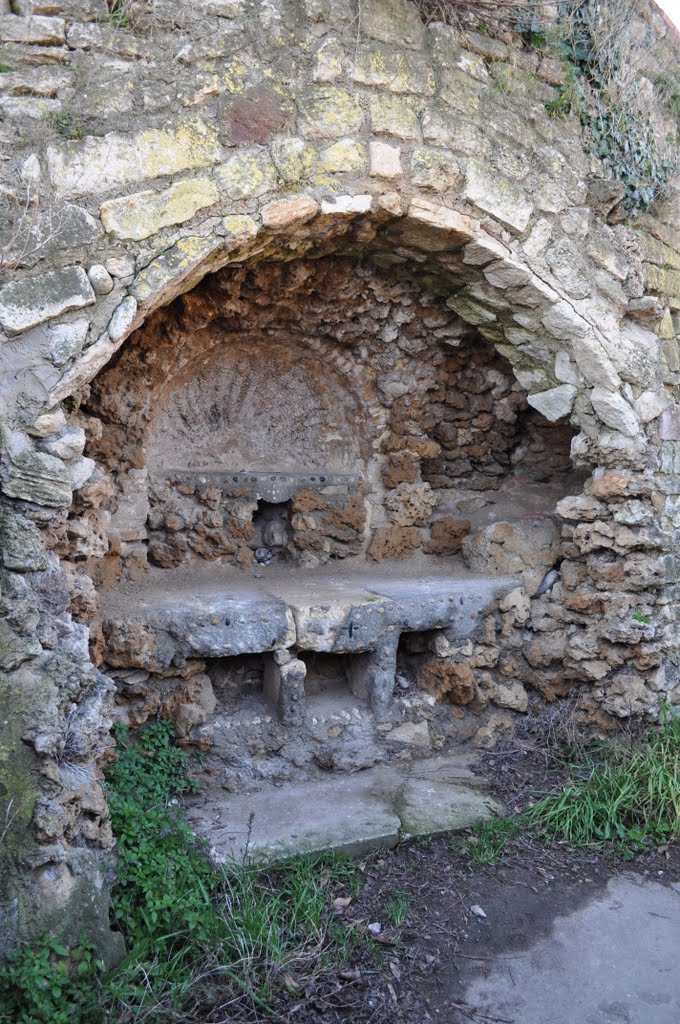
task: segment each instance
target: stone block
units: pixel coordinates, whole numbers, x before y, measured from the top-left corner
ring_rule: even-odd
[[[311,196],[303,196],[292,199],[276,200],[264,206],[261,212],[263,226],[270,228],[282,228],[305,223],[315,217],[319,211],[318,203]]]
[[[339,138],[359,131],[363,125],[364,115],[359,99],[346,90],[333,86],[328,86],[317,90],[300,100],[298,104],[298,124],[302,135],[309,138]]]
[[[401,559],[410,557],[421,544],[420,531],[414,527],[401,527],[397,525],[385,528],[380,528],[375,531],[370,545],[367,552],[369,558],[378,562],[388,559]]]
[[[432,67],[418,54],[395,50],[384,47],[374,47],[358,46],[352,76],[354,81],[359,84],[381,88],[391,93],[430,96],[434,95],[436,87],[435,77]]]
[[[77,250],[77,258],[83,254],[78,251],[98,240],[102,234],[101,225],[85,209],[70,203],[48,205],[44,211],[30,209],[22,213],[10,229],[10,234],[4,236],[0,242],[4,249],[6,262],[22,268],[31,266],[55,256],[62,257],[67,250]]]
[[[533,407],[550,421],[554,422],[570,414],[572,409],[577,391],[575,386],[568,384],[563,384],[559,386],[540,393],[529,395],[527,399],[529,405]]]
[[[397,178],[402,175],[401,156],[401,151],[399,147],[394,147],[382,142],[370,142],[370,176],[391,179]]]
[[[450,555],[458,553],[461,549],[464,538],[469,534],[471,525],[469,520],[456,519],[455,517],[448,516],[434,521],[431,526],[430,539],[424,545],[425,552],[429,554]]]
[[[62,433],[48,437],[41,445],[42,450],[58,458],[65,460],[73,459],[81,456],[85,445],[85,431],[79,427],[65,428]]]
[[[191,219],[198,210],[212,205],[218,201],[219,193],[214,182],[207,178],[197,178],[179,182],[160,192],[149,190],[105,202],[100,209],[100,215],[106,231],[118,238],[142,240],[168,226],[179,224]]]
[[[405,4],[400,0],[362,0],[359,31],[362,38],[368,38],[394,46],[412,48],[419,48],[423,46],[425,29],[417,7],[411,4]]]
[[[604,424],[627,436],[634,437],[638,435],[640,431],[639,423],[633,409],[618,392],[612,392],[600,387],[595,387],[591,392],[590,399],[595,411]]]
[[[262,148],[254,148],[248,150],[240,151],[216,169],[215,176],[219,189],[232,199],[237,200],[261,196],[275,189],[277,181],[276,168],[267,150]]]
[[[400,229],[405,241],[427,251],[440,251],[460,247],[474,238],[477,230],[475,222],[470,218],[448,207],[431,203],[426,200],[417,198],[412,201]]]
[[[47,150],[47,163],[50,179],[57,194],[67,197],[101,193],[130,183],[214,165],[220,160],[222,153],[215,127],[208,125],[198,117],[165,129],[148,129],[130,134],[110,133],[101,138],[89,137],[81,141],[75,141],[49,146]]]
[[[5,15],[0,18],[0,40],[3,42],[48,45],[46,46],[63,44],[65,40],[65,20],[60,17],[50,17],[38,15],[25,16],[13,15]]]
[[[8,335],[15,335],[71,310],[90,306],[97,300],[85,272],[80,265],[49,271],[39,276],[22,279],[8,284],[0,290],[0,323]]]
[[[114,284],[113,280],[106,267],[101,264],[93,264],[86,273],[96,295],[102,295],[108,294],[113,290]]]
[[[463,196],[484,212],[489,214],[515,234],[522,234],[528,227],[533,210],[533,204],[522,189],[514,182],[477,164],[469,163],[467,170]]]
[[[385,499],[385,504],[391,519],[396,525],[404,527],[409,526],[423,525],[432,512],[437,502],[437,497],[428,483],[407,483],[403,482],[388,492]]]
[[[468,664],[435,657],[429,660],[421,670],[418,676],[418,685],[425,689],[439,702],[445,697],[453,703],[459,705],[470,703],[474,697],[475,688],[474,681],[474,673]]]
[[[30,71],[22,70],[2,73],[0,77],[0,95],[19,96],[27,96],[53,98],[57,96],[58,92],[73,84],[73,75],[69,72],[61,69],[49,68]]]
[[[70,506],[72,491],[68,470],[60,460],[48,454],[27,449],[12,455],[8,466],[4,472],[1,487],[2,492],[9,496],[42,505],[57,507]]]
[[[459,165],[453,153],[437,149],[419,147],[414,150],[411,161],[411,176],[414,185],[441,193],[457,188],[463,182],[463,175]]]
[[[325,215],[337,215],[350,217],[369,212],[372,205],[372,197],[369,195],[360,195],[354,196],[343,195],[335,197],[333,200],[323,200],[321,204],[321,212]]]
[[[15,572],[33,572],[43,570],[46,566],[46,553],[43,547],[39,530],[34,523],[22,516],[6,510],[0,514],[0,550],[3,564],[5,569]]]
[[[343,139],[319,153],[317,160],[317,170],[322,173],[337,173],[365,171],[367,160],[365,147],[351,139]]]
[[[369,105],[372,131],[376,134],[383,134],[402,139],[417,139],[420,135],[417,111],[412,101],[402,96],[397,97],[390,95],[378,95],[369,97]]]
[[[324,41],[316,52],[313,80],[320,83],[332,83],[342,76],[345,53],[337,39],[331,38]]]

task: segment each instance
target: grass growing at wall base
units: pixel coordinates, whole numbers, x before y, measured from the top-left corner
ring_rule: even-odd
[[[643,742],[627,746],[608,746],[594,755],[590,762],[578,767],[578,775],[559,792],[545,796],[534,805],[526,816],[528,827],[549,839],[555,838],[577,846],[588,846],[612,843],[622,851],[632,854],[646,846],[663,844],[680,837],[680,716],[670,708],[663,706],[660,729],[649,734]]]
[[[106,974],[87,943],[70,952],[49,937],[11,958],[0,971],[0,1024],[108,1024],[114,1022],[205,1021],[221,1003],[255,1009],[266,1019],[281,988],[301,991],[310,980],[348,960],[363,936],[334,918],[331,905],[337,896],[354,895],[362,877],[350,860],[333,854],[293,858],[282,867],[266,870],[235,864],[219,872],[208,862],[204,844],[195,838],[175,797],[196,788],[188,774],[187,755],[174,745],[172,727],[162,721],[143,730],[141,742],[129,742],[123,730],[118,733],[119,755],[106,776],[113,829],[117,837],[117,881],[112,894],[113,917],[125,937],[130,952],[118,969]]]
[[[451,844],[453,851],[466,856],[473,865],[490,865],[502,859],[509,840],[529,834],[549,842],[561,842],[573,847],[613,847],[625,857],[677,840],[680,836],[680,715],[668,706],[662,706],[659,730],[652,731],[641,741],[629,743],[602,743],[590,748],[579,747],[579,762],[566,767],[570,778],[559,791],[543,795],[523,814],[486,821],[463,837],[455,836]]]

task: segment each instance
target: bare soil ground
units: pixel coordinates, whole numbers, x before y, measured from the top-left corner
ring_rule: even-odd
[[[333,894],[337,913],[362,936],[349,967],[321,974],[316,981],[283,997],[274,1020],[307,1024],[378,1024],[424,1024],[428,1022],[494,1024],[510,1020],[481,1013],[464,1004],[468,981],[489,969],[500,958],[506,959],[511,972],[511,959],[550,931],[555,917],[570,913],[601,892],[614,875],[632,870],[664,884],[680,881],[680,849],[677,845],[628,857],[609,849],[575,850],[561,844],[546,845],[526,833],[509,839],[498,861],[480,865],[469,856],[474,837],[459,833],[371,855],[359,864],[365,882],[357,898]],[[484,756],[481,767],[495,795],[511,810],[523,810],[529,801],[566,778],[565,766],[553,763],[542,744],[521,743]],[[478,916],[472,908],[481,908],[486,916]]]

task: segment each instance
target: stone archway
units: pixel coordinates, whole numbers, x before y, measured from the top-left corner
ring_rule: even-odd
[[[589,715],[651,713],[672,680],[663,681],[658,629],[630,616],[634,609],[654,606],[666,570],[654,553],[662,541],[649,524],[654,454],[646,434],[660,411],[653,382],[654,346],[648,332],[630,322],[616,335],[619,349],[605,341],[596,320],[535,273],[516,251],[464,213],[416,199],[404,213],[397,197],[346,197],[320,206],[309,198],[277,201],[262,208],[261,223],[241,218],[213,238],[186,238],[139,273],[106,330],[51,389],[52,402],[78,394],[121,349],[117,366],[125,359],[124,341],[143,321],[180,294],[190,312],[199,282],[218,269],[363,252],[385,269],[405,267],[416,285],[471,328],[509,364],[531,407],[552,422],[568,416],[581,433],[572,443],[572,454],[581,470],[595,470],[584,494],[561,501],[563,556],[559,589],[534,599],[519,585],[503,595],[472,589],[472,607],[463,600],[463,613],[477,617],[493,596],[500,599],[495,616],[486,616],[487,632],[477,643],[461,632],[459,619],[453,634],[435,613],[408,619],[409,632],[427,635],[402,653],[408,659],[426,652],[451,667],[443,679],[439,667],[423,666],[434,694],[451,694],[466,708],[480,698],[482,712],[497,715],[482,741],[511,726],[509,712],[526,708],[527,683],[551,699],[577,685],[590,684],[581,705]],[[127,670],[131,647],[137,651],[137,670],[169,679],[168,706],[180,709],[189,742],[200,742],[212,698],[204,680],[169,673],[183,662],[240,655],[231,638],[210,633],[215,614],[230,622],[233,608],[204,604],[198,621],[184,623],[200,640],[177,644],[177,604],[170,598],[150,635],[131,623],[103,631],[109,667]],[[71,608],[84,623],[93,618],[95,591],[84,562],[106,564],[108,484],[92,473],[94,462],[84,459],[85,479],[75,476],[76,501],[67,525],[48,525],[49,545],[64,557],[71,588]],[[374,710],[386,716],[399,650],[375,641],[369,666],[341,670],[359,694],[368,694]],[[304,659],[295,657],[280,664],[267,686],[284,723],[295,723]],[[5,490],[22,498],[33,463],[18,451]],[[262,649],[289,649],[291,621],[285,608]],[[106,846],[106,814],[95,775],[85,787],[99,802],[98,819],[87,828]],[[93,818],[76,799],[66,841]],[[138,722],[153,712],[145,693],[131,693]],[[630,391],[622,381],[633,368],[646,390]],[[527,672],[526,682],[517,679],[513,643]],[[486,550],[497,555],[505,539],[491,536]],[[132,533],[113,554],[144,540]],[[281,607],[275,600],[266,613],[276,619]],[[224,666],[212,666],[213,679],[220,678]],[[99,735],[86,751],[106,744]],[[105,707],[105,684],[96,699]],[[614,516],[624,514],[631,522],[622,524]]]

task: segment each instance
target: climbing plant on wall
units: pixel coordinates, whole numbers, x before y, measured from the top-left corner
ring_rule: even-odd
[[[500,0],[415,0],[425,20],[443,20],[461,27],[504,35],[508,30],[520,36],[526,47],[561,60],[566,79],[556,98],[545,105],[552,116],[578,115],[584,128],[584,142],[589,152],[602,161],[607,171],[624,185],[622,204],[629,215],[636,216],[648,209],[655,200],[668,194],[673,178],[680,170],[680,81],[671,52],[668,56],[669,66],[655,68],[653,83],[645,59],[644,33],[651,30],[641,17],[637,0],[571,0],[565,3],[528,2],[516,4]],[[669,112],[669,125],[656,124],[650,117],[650,94]]]

